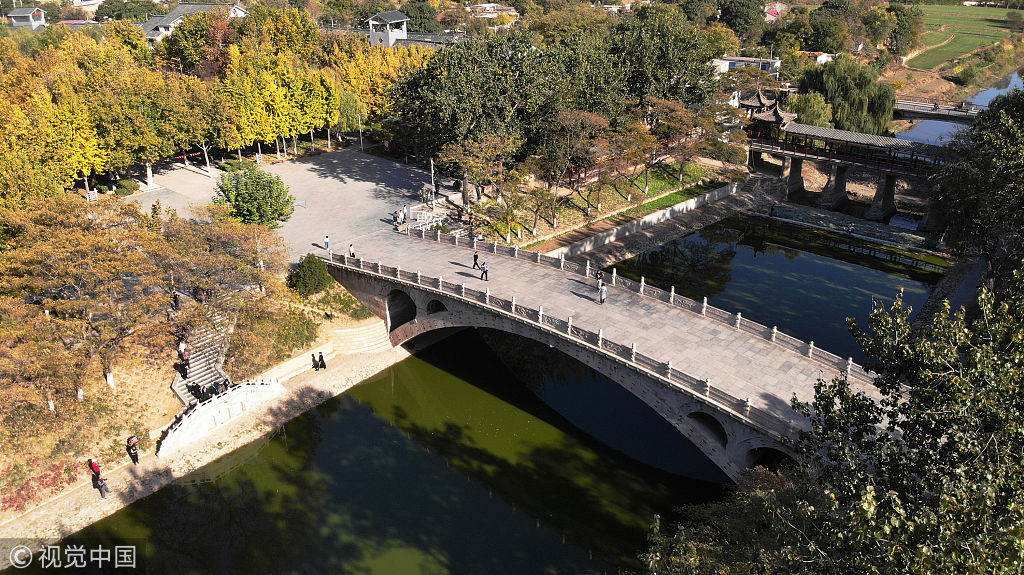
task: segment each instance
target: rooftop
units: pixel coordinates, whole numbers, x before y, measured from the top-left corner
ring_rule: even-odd
[[[783,127],[788,134],[802,135],[814,138],[845,142],[903,151],[934,155],[939,148],[934,145],[891,137],[874,135],[790,122]]]
[[[375,23],[386,24],[390,24],[402,22],[410,20],[410,18],[400,11],[396,10],[390,10],[373,15],[369,20]]]
[[[15,8],[8,12],[7,16],[28,16],[33,14],[39,12],[45,13],[45,11],[38,7],[23,7],[19,8]]]

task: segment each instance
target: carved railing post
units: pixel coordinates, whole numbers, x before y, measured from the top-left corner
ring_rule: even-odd
[[[559,266],[560,270],[564,270],[565,259],[564,254],[560,254],[559,259],[560,257]]]
[[[705,396],[709,396],[710,395],[711,387],[710,381],[707,377],[703,380],[704,386],[704,392]]]
[[[461,297],[465,297],[465,293],[466,285],[464,282],[461,284],[460,291],[460,295]]]
[[[590,268],[591,268],[589,259],[586,262],[585,272],[585,276],[589,278],[590,276]]]
[[[396,265],[395,268],[395,274],[396,279],[401,279],[400,272],[401,270],[399,265]]]
[[[542,305],[539,305],[538,310],[538,323],[543,324],[543,318],[544,314]]]
[[[421,284],[421,271],[419,270],[417,270],[416,275],[416,284],[419,285]]]
[[[611,284],[612,286],[616,286],[617,274],[617,268],[613,268]]]
[[[443,276],[438,275],[438,288],[443,294]]]
[[[485,290],[485,304],[489,305],[490,291],[488,286]]]
[[[376,264],[377,268],[377,272],[378,274],[381,273],[382,265],[381,261],[379,259]]]
[[[770,341],[775,344],[778,331],[777,326],[773,326],[770,335]]]
[[[599,329],[598,338],[598,342],[597,347],[601,349],[603,342],[603,329]]]
[[[567,334],[571,336],[572,334],[572,316],[569,316],[567,322]]]
[[[515,315],[516,303],[516,296],[512,296],[511,305],[511,310],[513,315]]]
[[[636,358],[636,344],[634,341],[631,346],[631,352],[630,361],[635,364]]]
[[[645,281],[645,277],[641,275],[641,278],[639,286],[639,294],[642,295],[644,294]]]
[[[809,342],[807,350],[807,357],[810,358],[812,357],[814,349],[814,344],[813,340]]]
[[[670,304],[674,304],[675,292],[675,287],[671,286],[669,298],[669,302]]]
[[[492,253],[496,254],[497,252],[497,245],[498,243],[496,239],[493,243],[492,252]]]
[[[751,402],[749,397],[744,399],[744,414],[748,416],[749,416],[751,406]]]
[[[852,371],[853,362],[852,357],[848,357],[846,363],[845,372],[846,370],[847,374],[851,373]]]
[[[708,301],[706,296],[704,296],[702,302],[700,312],[701,316],[706,316],[706,312],[708,305]]]
[[[669,360],[666,365],[666,377],[670,379],[671,379],[672,367],[672,362],[673,361]]]
[[[541,262],[541,253],[538,248],[538,250],[536,253],[536,262],[539,263]]]
[[[742,317],[740,312],[737,312],[735,316],[734,325],[735,328],[738,329],[740,328]]]
[[[514,255],[513,255],[515,259],[518,259],[519,246],[514,246]]]

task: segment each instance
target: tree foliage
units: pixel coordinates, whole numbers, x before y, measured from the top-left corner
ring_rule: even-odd
[[[330,287],[335,282],[328,270],[325,262],[313,254],[307,254],[300,261],[297,267],[289,273],[287,281],[289,287],[301,295],[306,296],[321,292]]]
[[[217,184],[216,194],[213,199],[215,204],[229,206],[231,216],[241,222],[260,224],[274,229],[289,219],[294,211],[294,198],[280,177],[263,171],[257,168],[248,168],[224,174]]]
[[[891,85],[878,82],[878,74],[859,64],[849,56],[842,55],[827,63],[809,68],[799,83],[801,93],[818,92],[832,108],[832,122],[836,128],[872,134],[885,134],[892,116],[895,93]]]

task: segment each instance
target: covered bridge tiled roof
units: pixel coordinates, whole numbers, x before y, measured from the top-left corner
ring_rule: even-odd
[[[851,143],[902,151],[933,155],[940,149],[934,145],[891,137],[874,135],[790,122],[782,128],[789,134],[806,136],[813,138]]]

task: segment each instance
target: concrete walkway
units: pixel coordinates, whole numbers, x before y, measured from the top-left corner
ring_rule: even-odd
[[[790,399],[794,394],[802,400],[813,398],[813,387],[819,377],[832,378],[839,371],[824,369],[821,364],[763,339],[674,306],[619,288],[610,288],[606,304],[598,305],[595,284],[577,275],[542,265],[489,253],[482,247],[479,259],[489,265],[489,282],[480,280],[478,271],[471,269],[473,250],[409,237],[388,230],[362,237],[361,257],[433,277],[442,276],[446,281],[461,283],[478,290],[490,288],[492,295],[506,299],[516,296],[518,303],[535,309],[542,304],[546,315],[562,318],[572,316],[574,325],[595,332],[602,328],[606,339],[628,346],[635,342],[639,352],[661,361],[672,361],[674,367],[700,379],[709,379],[712,385],[740,399],[749,398],[753,406],[787,419],[791,417]]]

